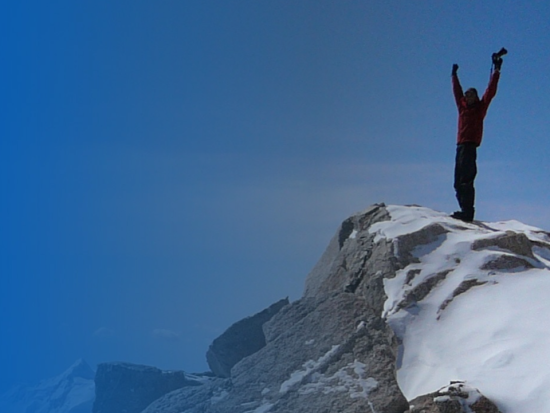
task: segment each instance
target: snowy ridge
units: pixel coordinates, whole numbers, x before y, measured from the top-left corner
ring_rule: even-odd
[[[392,219],[374,224],[369,231],[376,236],[376,240],[385,239],[393,242],[395,255],[409,253],[414,259],[393,278],[384,280],[384,286],[387,297],[383,315],[402,341],[402,354],[398,362],[397,378],[402,391],[409,400],[432,391],[443,383],[463,379],[497,403],[504,413],[547,412],[550,401],[550,332],[546,320],[550,310],[550,238],[547,232],[515,221],[488,223],[463,223],[438,212],[420,207],[387,206]],[[400,251],[401,238],[418,231],[430,233],[428,244],[418,245],[411,251]]]

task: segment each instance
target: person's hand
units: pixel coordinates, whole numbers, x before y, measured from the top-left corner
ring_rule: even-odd
[[[458,64],[454,63],[456,64],[453,64],[452,71],[452,75],[456,75],[459,67]]]
[[[495,69],[495,70],[500,71],[503,61],[503,59],[499,57],[498,59],[494,59],[493,61]]]

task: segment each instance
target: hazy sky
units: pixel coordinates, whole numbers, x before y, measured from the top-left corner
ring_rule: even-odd
[[[233,323],[285,297],[300,298],[305,278],[343,219],[373,203],[418,204],[450,213],[457,209],[452,184],[457,117],[450,85],[451,64],[458,63],[462,86],[486,89],[493,52],[507,46],[499,89],[486,118],[484,141],[478,152],[477,219],[493,221],[515,219],[550,230],[549,135],[550,5],[543,1],[409,1],[297,0],[23,1],[5,3],[0,10],[2,97],[0,150],[0,233],[1,391],[16,382],[34,382],[59,373],[81,356],[91,364],[117,360],[191,371],[206,371],[205,353],[211,341]]]

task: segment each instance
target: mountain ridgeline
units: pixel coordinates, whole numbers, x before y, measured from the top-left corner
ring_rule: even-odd
[[[259,313],[236,323],[212,343],[207,353],[212,376],[198,377],[154,400],[143,400],[131,413],[330,413],[334,412],[409,413],[431,412],[520,413],[526,404],[522,397],[513,398],[513,389],[522,373],[512,363],[514,350],[499,345],[488,351],[496,336],[512,341],[516,334],[523,334],[515,326],[512,313],[509,320],[502,308],[513,304],[502,302],[498,294],[517,288],[515,284],[550,278],[550,235],[544,231],[513,221],[494,223],[464,223],[439,212],[417,206],[388,206],[377,204],[344,220],[318,262],[307,276],[303,296],[295,301],[281,300]],[[105,403],[100,409],[96,401],[94,413],[116,413]],[[98,398],[109,389],[98,385],[96,392]],[[540,396],[550,402],[550,394]]]
[[[100,363],[95,377],[96,391],[93,413],[398,413],[522,413],[528,411],[545,411],[550,402],[550,375],[545,369],[550,361],[546,345],[550,340],[542,314],[550,310],[546,292],[550,290],[550,235],[545,231],[514,221],[490,223],[465,223],[433,210],[418,206],[389,206],[377,204],[344,220],[318,262],[307,276],[303,296],[296,301],[280,300],[257,314],[239,321],[214,341],[208,350],[207,357],[211,372],[201,375],[161,371],[155,368],[121,363]]]

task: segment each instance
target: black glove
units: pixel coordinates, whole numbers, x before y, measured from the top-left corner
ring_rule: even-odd
[[[453,64],[452,71],[452,75],[456,75],[459,67],[458,64]]]
[[[495,70],[500,71],[503,61],[503,59],[499,57],[495,59],[493,59],[493,63],[495,68]]]

